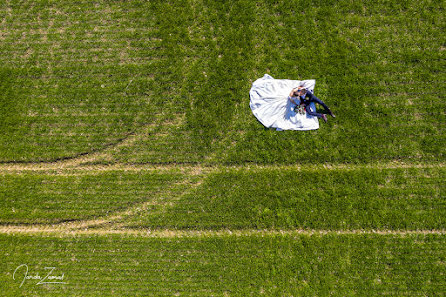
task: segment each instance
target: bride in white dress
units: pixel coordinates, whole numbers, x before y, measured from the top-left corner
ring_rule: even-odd
[[[262,78],[258,79],[254,82],[250,91],[250,106],[254,115],[265,127],[272,128],[279,130],[313,130],[319,128],[318,118],[302,111],[299,112],[297,108],[299,102],[294,103],[290,101],[288,97],[292,89],[299,87],[304,86],[307,91],[313,93],[315,84],[315,80],[299,80],[275,79],[266,73]],[[314,113],[316,109],[314,102],[311,102],[309,107]]]

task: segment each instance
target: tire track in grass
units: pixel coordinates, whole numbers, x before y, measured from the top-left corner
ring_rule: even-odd
[[[162,212],[166,207],[171,206],[184,196],[190,193],[211,173],[231,168],[227,166],[210,167],[182,165],[178,166],[175,164],[167,166],[163,165],[156,167],[123,165],[120,164],[112,166],[83,166],[72,168],[67,168],[56,171],[49,171],[48,174],[63,175],[81,175],[86,172],[91,175],[95,169],[98,173],[109,170],[137,171],[148,170],[158,171],[169,170],[181,170],[182,174],[190,176],[184,180],[172,184],[165,188],[162,193],[158,193],[154,199],[136,204],[122,211],[114,212],[109,215],[90,220],[80,220],[50,224],[29,225],[29,224],[18,225],[6,224],[0,227],[0,232],[9,232],[8,230],[20,232],[36,232],[40,231],[57,232],[65,232],[88,231],[93,228],[97,232],[121,232],[125,233],[131,225],[127,219],[137,216],[143,212],[150,211],[150,207],[155,207],[155,216],[158,212]],[[394,162],[390,163],[354,165],[341,164],[335,165],[303,166],[254,165],[236,166],[232,166],[232,169],[241,170],[251,170],[256,171],[276,169],[285,170],[310,170],[314,171],[323,170],[358,170],[370,168],[377,169],[408,168],[443,168],[445,164],[407,164]],[[381,230],[347,230],[344,232],[382,232],[386,233],[393,232],[397,232],[401,233],[408,232],[444,232],[441,230],[419,230],[415,231]],[[21,170],[10,169],[8,171],[0,170],[0,174],[22,174]],[[309,233],[314,232],[337,232],[339,231],[319,230],[299,230],[299,232]],[[154,232],[158,232],[165,231],[183,233],[187,231],[181,230],[170,231],[166,229],[154,230]],[[184,186],[184,190],[178,191],[178,187]]]
[[[337,170],[344,169],[348,170],[367,169],[386,169],[409,168],[444,168],[446,163],[406,163],[398,160],[398,161],[376,163],[356,164],[348,164],[344,163],[334,164],[326,163],[314,165],[304,164],[286,165],[246,163],[231,165],[220,164],[190,163],[175,162],[167,163],[122,163],[100,164],[89,164],[87,163],[96,161],[99,156],[108,157],[107,153],[103,152],[97,154],[86,156],[76,159],[51,163],[30,163],[18,164],[0,163],[0,174],[13,173],[23,171],[54,171],[55,174],[76,174],[83,171],[114,171],[118,170],[131,171],[153,170],[164,171],[168,171],[174,169],[178,169],[184,172],[199,174],[203,172],[210,172],[224,168],[233,169],[283,169],[306,170],[318,170],[322,169]],[[126,142],[132,142],[137,140],[138,134],[131,139]]]
[[[58,160],[46,162],[0,162],[0,172],[3,170],[57,170],[69,168],[81,168],[85,169],[85,165],[92,170],[115,170],[119,168],[126,169],[125,166],[115,164],[110,166],[101,165],[97,166],[90,166],[85,164],[98,162],[107,163],[113,163],[113,158],[112,153],[119,150],[120,148],[129,147],[147,135],[154,134],[162,128],[168,127],[177,124],[174,122],[166,122],[165,116],[160,118],[153,123],[142,126],[138,132],[130,132],[124,137],[113,144],[109,144],[102,148],[96,151],[81,154],[75,157],[62,158]],[[133,166],[127,166],[128,171],[135,167]]]
[[[62,230],[87,230],[91,228],[116,229],[121,228],[126,220],[146,212],[153,214],[163,213],[166,208],[173,205],[184,196],[201,184],[206,175],[201,175],[201,171],[194,168],[184,169],[183,167],[182,172],[183,178],[172,183],[167,183],[160,184],[160,188],[154,191],[148,191],[142,200],[124,208],[108,212],[92,219],[84,218],[86,219],[78,218],[65,220],[52,223],[51,222],[34,224],[33,222],[12,223],[6,223],[2,225],[33,227],[46,229],[51,228]],[[93,172],[90,170],[86,170],[79,172],[78,170],[68,170],[68,174],[57,171],[53,171],[47,176],[52,175],[57,177],[62,176],[92,176],[96,174],[100,176],[105,173],[102,171]],[[163,173],[155,169],[153,174],[167,174],[171,173],[178,176],[178,169],[171,168]],[[127,174],[128,170],[120,170],[121,173]],[[133,171],[128,174],[135,174]],[[75,171],[74,175],[70,172]],[[22,173],[23,172],[19,172],[19,177]]]
[[[156,55],[158,42],[153,13],[145,18],[138,18],[144,10],[129,3],[121,7],[106,5],[91,7],[83,12],[79,9],[71,10],[78,5],[50,3],[41,3],[36,7],[24,3],[11,6],[7,3],[7,9],[14,8],[14,14],[3,20],[0,27],[8,32],[4,48],[4,61],[8,67],[20,69],[18,85],[22,85],[29,93],[23,117],[30,123],[32,129],[27,129],[22,120],[23,132],[6,138],[5,148],[13,153],[4,155],[3,159],[14,163],[20,160],[31,162],[40,160],[51,161],[60,161],[82,157],[89,153],[94,153],[123,141],[133,134],[126,131],[138,129],[137,119],[140,115],[130,100],[117,100],[127,96],[116,87],[121,85],[125,87],[127,72],[142,67],[133,67],[132,57],[152,57],[148,60],[137,60],[147,66],[161,57]],[[102,107],[103,115],[94,121],[84,115],[77,112],[84,111],[87,107],[95,108]],[[96,90],[103,79],[108,79],[105,89],[99,92]],[[51,146],[51,150],[42,149],[40,145],[34,145],[36,141]],[[87,132],[83,132],[83,125],[89,125],[91,129]],[[145,103],[141,98],[134,97],[140,104]],[[117,110],[121,116],[117,117],[111,113]],[[75,25],[78,18],[83,20],[80,25]],[[37,63],[38,67],[29,67]],[[130,42],[135,43],[131,49]],[[34,153],[40,149],[42,153]],[[88,146],[83,143],[88,140]]]
[[[413,230],[409,231],[405,230],[364,230],[360,229],[354,230],[336,230],[306,229],[284,230],[259,230],[255,229],[235,230],[185,230],[163,229],[130,230],[126,229],[90,229],[82,228],[76,229],[60,228],[49,226],[18,226],[6,225],[0,227],[0,233],[5,234],[24,234],[40,236],[40,235],[65,236],[88,235],[109,235],[114,234],[164,238],[179,237],[211,237],[234,236],[269,236],[292,235],[365,235],[374,234],[386,236],[387,235],[397,235],[402,236],[415,234],[426,235],[430,234],[441,235],[446,235],[446,230]]]
[[[123,138],[122,138],[115,143],[106,145],[106,147],[96,151],[81,154],[75,157],[61,158],[61,159],[49,162],[2,162],[0,166],[0,171],[6,168],[14,168],[24,170],[44,170],[59,169],[78,166],[84,163],[92,162],[101,157],[106,157],[108,152],[121,146],[127,145],[133,142],[137,139],[138,135],[134,133],[130,133]]]

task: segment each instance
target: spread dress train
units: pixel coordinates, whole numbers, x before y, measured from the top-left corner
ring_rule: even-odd
[[[275,79],[266,73],[263,77],[258,79],[254,82],[250,91],[250,106],[254,115],[265,127],[272,128],[279,130],[314,130],[319,128],[319,122],[317,117],[303,113],[295,112],[296,105],[291,102],[288,97],[292,89],[304,84],[305,88],[313,94],[315,84],[315,80],[303,80]],[[310,106],[312,111],[317,110],[313,101]]]

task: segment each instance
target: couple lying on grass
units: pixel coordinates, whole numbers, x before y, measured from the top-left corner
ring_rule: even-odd
[[[323,106],[326,111],[334,118],[335,116],[333,113],[323,101],[318,98],[313,94],[305,89],[303,84],[297,88],[293,88],[288,97],[288,98],[295,106],[295,111],[299,110],[302,113],[304,109],[308,115],[315,116],[322,119],[327,123],[327,118],[325,114],[318,113],[314,111],[312,111],[310,107],[310,103],[313,102],[317,103]],[[299,100],[299,104],[294,100]]]
[[[327,121],[327,115],[316,112],[316,103],[322,105],[334,118],[334,115],[324,102],[314,96],[315,79],[302,80],[276,79],[266,73],[264,76],[253,82],[250,92],[250,106],[255,117],[267,128],[275,128],[279,131],[286,130],[314,130],[319,128],[319,123],[318,119],[321,118]]]

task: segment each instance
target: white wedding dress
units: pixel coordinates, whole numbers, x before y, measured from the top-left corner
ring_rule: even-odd
[[[287,99],[292,89],[302,85],[303,83],[307,90],[313,93],[315,84],[315,80],[301,80],[275,79],[266,73],[262,78],[258,79],[254,82],[250,91],[250,106],[254,115],[265,127],[272,128],[279,130],[313,130],[319,128],[319,122],[317,117],[308,115],[307,113],[303,114],[294,111],[295,105]],[[317,110],[313,101],[310,105],[312,111]]]

